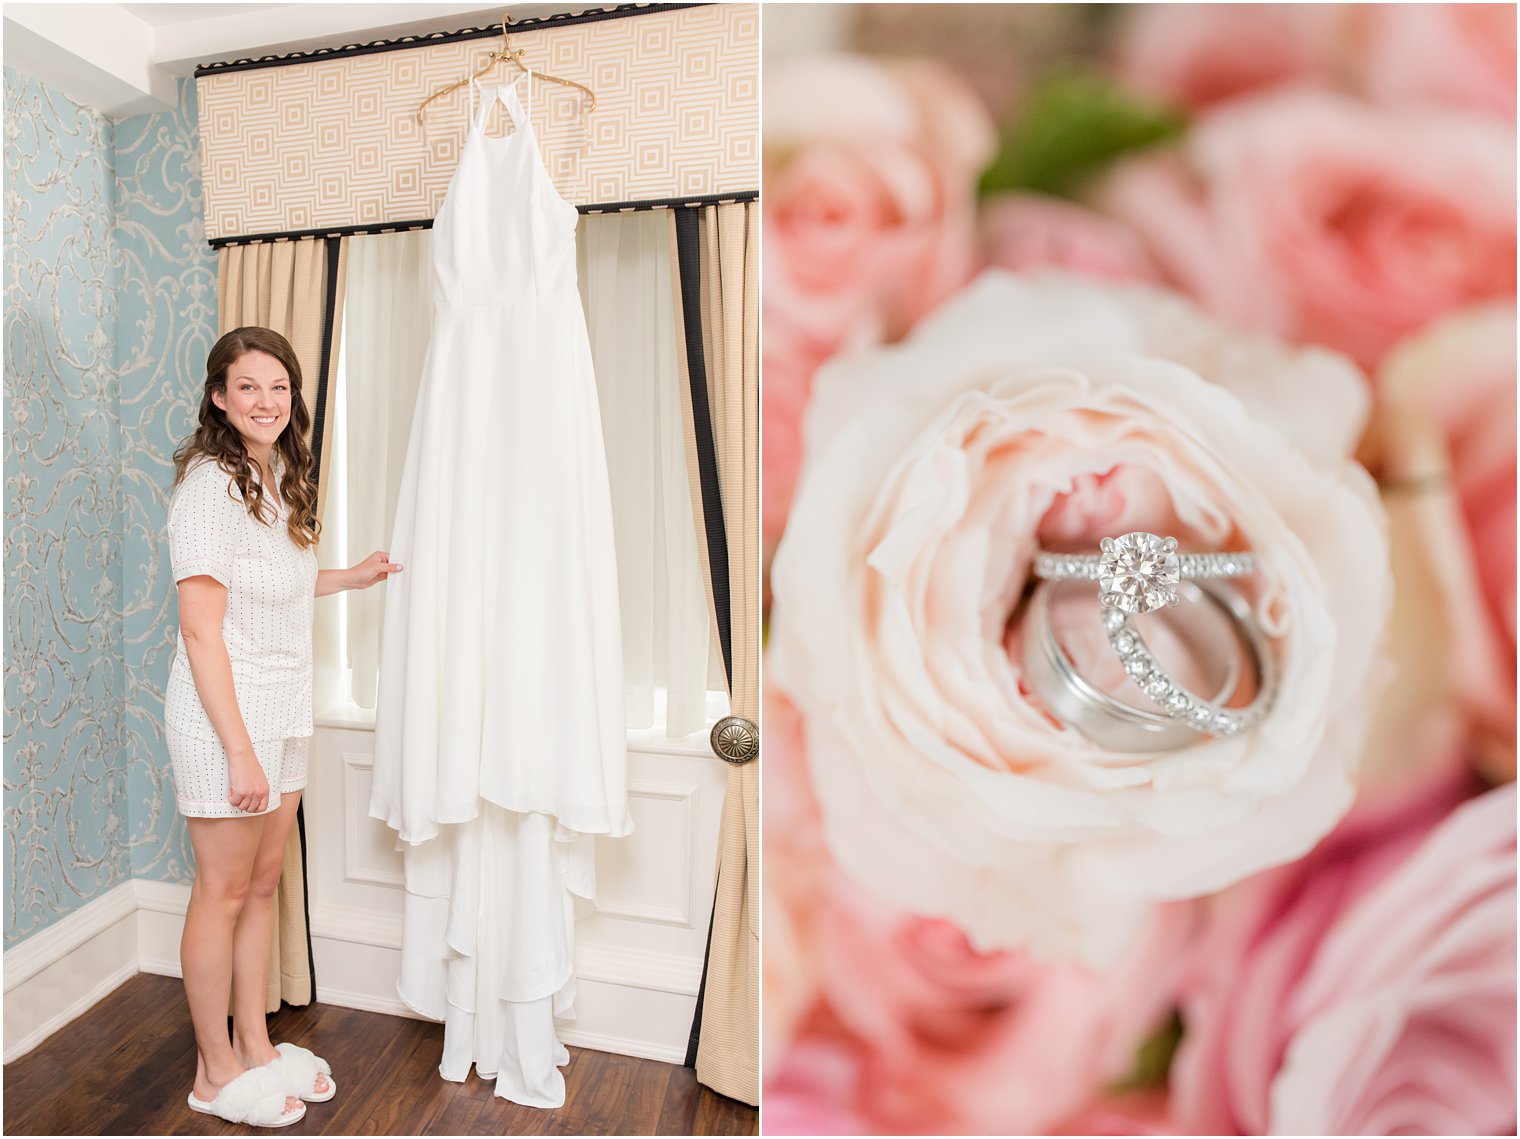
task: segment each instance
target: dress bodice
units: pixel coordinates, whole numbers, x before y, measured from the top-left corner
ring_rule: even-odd
[[[529,75],[510,85],[481,89],[472,81],[472,103],[477,89],[482,91],[449,189],[434,224],[435,299],[442,304],[479,305],[521,305],[536,297],[576,289],[575,242],[577,211],[558,194],[543,164],[531,118],[519,92]],[[486,135],[485,124],[498,101],[505,107],[513,129],[507,135]]]

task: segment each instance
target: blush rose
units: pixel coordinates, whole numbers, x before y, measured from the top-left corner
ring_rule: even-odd
[[[1165,277],[1217,315],[1297,341],[1325,344],[1372,367],[1393,344],[1446,312],[1515,292],[1515,140],[1512,128],[1478,117],[1427,110],[1388,112],[1325,92],[1293,90],[1234,101],[1202,116],[1176,150],[1138,158],[1119,167],[1098,195],[1106,209],[1138,231]]]
[[[845,873],[905,910],[954,922],[978,951],[1024,947],[1042,957],[1104,966],[1117,961],[1153,900],[1197,897],[1304,854],[1350,807],[1390,591],[1383,521],[1369,478],[1347,457],[1366,420],[1365,386],[1344,360],[1227,331],[1159,291],[1052,276],[1026,280],[990,272],[897,347],[836,362],[821,372],[805,426],[810,446],[788,531],[775,558],[769,681],[801,712],[809,771],[830,853]],[[1253,548],[1261,559],[1255,609],[1280,658],[1282,686],[1275,708],[1256,731],[1152,757],[1116,757],[1052,722],[1032,700],[1010,640],[1019,636],[1015,614],[1047,518],[1061,539],[1092,549],[1103,534],[1138,529],[1177,535],[1189,550]],[[1089,511],[1066,509],[1071,495],[1106,478],[1108,488],[1136,487]],[[1055,519],[1102,518],[1085,532]]]
[[[976,175],[992,153],[993,129],[986,112],[954,75],[928,61],[877,62],[860,56],[826,55],[791,61],[768,71],[765,137],[763,363],[766,380],[762,464],[764,491],[762,534],[769,551],[784,528],[802,450],[800,420],[817,366],[835,353],[897,337],[968,279],[975,254]]]
[[[1303,862],[1251,881],[1211,902],[1209,926],[1192,951],[1183,1000],[1184,1036],[1171,1073],[1173,1121],[1187,1132],[1221,1134],[1506,1134],[1514,1130],[1516,1094],[1516,796],[1513,783],[1448,811],[1452,792],[1440,788],[1368,819],[1356,818]]]

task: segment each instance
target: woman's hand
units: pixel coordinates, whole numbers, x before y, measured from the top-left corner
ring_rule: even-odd
[[[386,551],[376,551],[348,571],[351,579],[351,589],[365,589],[395,573],[400,572],[403,568],[400,564],[391,562]]]
[[[229,755],[229,786],[227,800],[231,805],[245,812],[261,813],[267,808],[270,791],[267,777],[254,756],[250,755],[243,756]]]

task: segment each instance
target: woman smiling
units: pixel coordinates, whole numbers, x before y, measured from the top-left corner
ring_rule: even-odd
[[[366,588],[401,569],[379,550],[350,570],[319,571],[314,548],[320,534],[299,362],[286,338],[271,330],[249,326],[224,334],[210,353],[196,432],[175,451],[176,485],[169,518],[170,555],[179,598],[180,638],[166,693],[166,729],[179,809],[186,818],[197,866],[181,944],[181,962],[197,1043],[197,1068],[189,1105],[194,1110],[259,1127],[285,1126],[304,1117],[304,1101],[325,1102],[337,1091],[327,1064],[304,1048],[269,1042],[264,1011],[264,988],[283,854],[306,779],[311,728],[313,598],[349,589]],[[233,1011],[232,1038],[225,1027],[230,992]]]

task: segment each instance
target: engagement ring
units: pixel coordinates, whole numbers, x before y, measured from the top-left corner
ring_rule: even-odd
[[[1127,673],[1167,718],[1197,733],[1231,736],[1255,726],[1269,710],[1276,691],[1277,678],[1274,658],[1247,601],[1231,588],[1207,587],[1202,591],[1230,614],[1240,648],[1249,655],[1253,674],[1253,697],[1243,706],[1228,706],[1235,689],[1205,699],[1182,685],[1157,660],[1131,618],[1180,604],[1182,582],[1245,577],[1256,571],[1256,555],[1246,551],[1197,554],[1179,553],[1177,539],[1134,531],[1117,538],[1102,538],[1099,555],[1037,553],[1034,562],[1034,576],[1053,582],[1097,581],[1104,628]],[[1031,677],[1048,688],[1047,702],[1074,727],[1100,743],[1125,750],[1162,750],[1175,736],[1135,718],[1140,713],[1097,691],[1071,669],[1069,659],[1063,669],[1047,643],[1042,657],[1032,658]],[[1035,636],[1049,637],[1047,616]]]
[[[1223,579],[1247,576],[1255,571],[1255,557],[1250,553],[1179,554],[1177,539],[1144,532],[1132,532],[1117,538],[1102,538],[1099,555],[1039,553],[1035,559],[1034,574],[1047,580],[1098,581],[1100,605],[1130,614],[1143,614],[1179,602],[1178,583],[1184,580]]]

